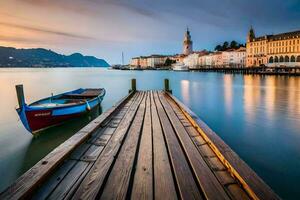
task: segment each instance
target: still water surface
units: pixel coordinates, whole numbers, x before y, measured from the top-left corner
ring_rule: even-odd
[[[151,71],[115,71],[91,68],[80,68],[72,69],[55,68],[51,69],[0,69],[0,192],[6,187],[54,148],[73,134],[94,116],[86,116],[80,119],[72,121],[64,125],[51,129],[36,137],[27,132],[18,119],[15,109],[17,102],[14,85],[22,83],[24,85],[26,100],[29,103],[44,97],[48,96],[52,93],[56,94],[82,87],[103,87],[107,90],[107,94],[102,104],[102,110],[106,110],[128,93],[131,78],[137,78],[138,89],[162,89],[164,78],[169,78],[174,95],[187,105],[201,118],[244,160],[284,199],[295,199],[300,198],[299,182],[300,178],[300,77],[270,76],[234,75],[214,73]]]

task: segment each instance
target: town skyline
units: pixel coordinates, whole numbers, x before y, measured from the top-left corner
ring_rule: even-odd
[[[171,3],[167,1],[153,1],[150,7],[149,3],[134,1],[121,2],[117,1],[88,1],[76,0],[71,3],[67,0],[60,1],[30,0],[13,0],[8,2],[0,1],[0,26],[1,30],[0,37],[0,46],[10,46],[20,48],[30,48],[39,47],[51,49],[60,53],[67,54],[78,51],[83,54],[92,55],[106,59],[110,64],[121,63],[121,52],[125,52],[125,63],[128,63],[131,57],[154,54],[174,54],[181,52],[183,35],[186,25],[190,28],[194,44],[194,50],[204,49],[213,50],[216,45],[224,41],[235,40],[240,43],[246,43],[246,35],[251,25],[255,28],[257,35],[275,34],[285,32],[300,30],[298,23],[300,19],[299,8],[299,2],[295,1],[283,2],[278,0],[270,1],[233,2],[229,1],[220,2],[212,1],[175,1]],[[278,10],[280,15],[273,11]],[[217,2],[218,7],[214,6]]]

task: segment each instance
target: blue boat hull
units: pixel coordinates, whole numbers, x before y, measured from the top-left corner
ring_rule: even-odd
[[[29,105],[24,104],[22,107],[17,109],[20,118],[25,128],[31,133],[35,133],[48,128],[62,123],[70,119],[78,117],[88,112],[97,106],[100,105],[105,95],[105,89],[100,95],[96,97],[77,104],[71,105],[65,105],[45,107],[35,106],[41,104],[44,102],[51,101],[51,98],[55,98],[54,99],[66,94],[76,94],[77,90],[52,97],[46,98]]]

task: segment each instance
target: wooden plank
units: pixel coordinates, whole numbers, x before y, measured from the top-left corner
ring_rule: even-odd
[[[161,199],[162,197],[166,200],[174,200],[178,199],[177,194],[174,183],[175,180],[173,179],[172,170],[170,165],[169,158],[164,139],[162,129],[154,100],[153,92],[151,92],[151,102],[152,100],[151,107],[152,122],[153,140],[153,157],[154,179],[154,187],[155,199]]]
[[[56,169],[70,154],[77,147],[89,138],[92,133],[109,117],[115,113],[118,108],[125,104],[126,101],[132,97],[133,93],[131,93],[123,99],[118,104],[102,114],[94,120],[92,128],[90,124],[82,129],[62,144],[56,148],[44,158],[36,164],[24,174],[20,177],[10,186],[4,191],[0,195],[0,199],[16,199],[25,198],[29,195],[43,182],[47,179],[54,169]]]
[[[95,160],[102,151],[103,147],[99,147],[98,142],[103,146],[106,144],[115,130],[116,129],[107,127],[94,132],[97,133],[85,143],[81,145],[71,154],[70,158],[73,164],[72,167],[77,163],[72,159],[78,160],[89,162]],[[84,177],[92,165],[90,163],[84,171],[73,183],[69,181],[70,187],[66,188],[62,191],[54,191],[53,193],[54,188],[60,183],[63,185],[64,180],[61,178],[66,175],[71,169],[69,166],[68,162],[62,165],[58,171],[60,173],[57,175],[51,176],[51,180],[47,181],[45,187],[43,184],[42,190],[36,195],[35,193],[34,197],[44,199],[49,196],[52,191],[52,194],[56,193],[56,197],[60,195],[64,196],[65,195],[72,195],[74,190],[76,189],[80,182]],[[130,100],[125,105],[132,103]],[[124,107],[120,110],[124,111]],[[66,168],[70,170],[66,171]],[[58,192],[62,192],[59,195]]]
[[[32,197],[33,200],[46,199],[49,195],[59,184],[64,178],[70,170],[74,167],[77,162],[78,161],[70,160],[66,160],[62,165],[42,186],[36,191]]]
[[[68,172],[74,169],[72,169],[81,158],[82,161],[87,160],[92,156],[98,156],[103,148],[98,146],[92,145],[88,143],[84,143],[73,152],[70,157],[70,160],[65,161],[59,169],[51,176],[49,180],[46,181],[38,191],[38,192],[34,194],[33,199],[46,199],[53,191],[59,184],[64,184],[61,182],[64,182],[64,178]],[[106,136],[110,136],[111,132],[111,128],[107,128],[100,131],[101,136],[100,137]],[[69,193],[66,190],[64,194],[65,194]],[[70,181],[69,184],[73,184]],[[98,138],[93,138],[94,140]],[[72,188],[74,187],[73,185]]]
[[[213,149],[217,155],[223,163],[230,171],[240,183],[243,187],[253,199],[280,199],[264,181],[231,149],[223,140],[202,121],[198,116],[182,103],[178,99],[172,95],[168,93],[166,93],[178,106],[197,130]]]
[[[74,196],[73,199],[95,199],[103,183],[107,173],[108,173],[120,147],[124,137],[129,129],[130,126],[138,109],[138,107],[142,99],[142,92],[137,92],[138,97],[136,101],[130,106],[128,111],[120,123],[112,137],[109,142],[105,147],[101,155],[98,159],[93,167],[87,175],[79,187]]]
[[[75,166],[61,182],[57,188],[56,186],[56,188],[47,199],[63,199],[71,192],[73,188],[78,186],[79,184],[76,183],[80,182],[90,169],[98,156],[99,156],[104,147],[100,146],[91,145],[91,146],[88,150],[80,159],[81,161],[78,162]]]
[[[224,189],[210,169],[202,157],[197,148],[194,144],[189,135],[180,121],[177,117],[172,107],[172,102],[167,101],[163,93],[159,93],[159,97],[164,108],[172,124],[182,146],[188,158],[193,169],[195,174],[204,194],[207,199],[230,199],[226,193]]]
[[[201,194],[194,179],[193,174],[190,168],[183,151],[182,150],[179,142],[176,137],[176,135],[173,130],[172,126],[162,106],[157,93],[155,93],[154,98],[158,112],[158,113],[163,130],[167,145],[173,169],[177,183],[179,192],[182,199],[203,199]]]
[[[64,181],[63,179],[62,184],[57,187],[61,187],[65,188],[62,190],[56,190],[51,194],[51,198],[53,199],[57,198],[59,199],[63,199],[61,198],[67,199],[71,198],[84,178],[91,168],[96,160],[97,159],[104,148],[104,147],[108,142],[111,135],[115,129],[112,129],[108,127],[102,130],[101,131],[101,135],[97,137],[99,138],[106,138],[104,142],[103,140],[102,146],[100,146],[95,143],[90,145],[89,149],[79,158],[81,161],[86,162],[89,164],[85,166],[83,166],[82,173],[78,174],[79,173],[75,173],[75,177],[73,174],[72,177],[72,181],[66,179],[66,183],[63,183]],[[64,184],[68,186],[64,186],[64,185]]]
[[[131,195],[131,199],[138,199],[136,200],[145,199],[153,199],[153,180],[152,151],[152,132],[151,105],[150,92],[147,92],[146,108],[142,131],[141,136],[140,146],[138,156],[134,178]]]
[[[143,99],[139,107],[132,124],[125,139],[124,143],[117,157],[114,165],[109,175],[100,198],[105,200],[108,199],[125,199],[128,193],[129,189],[129,183],[131,179],[134,165],[134,161],[137,153],[138,147],[138,142],[140,138],[144,119],[146,104],[146,95],[144,95]]]
[[[59,185],[51,194],[48,198],[49,199],[61,199],[66,198],[67,195],[73,196],[72,195],[74,191],[76,187],[77,188],[79,184],[93,165],[93,164],[99,156],[102,151],[104,147],[102,146],[94,145],[92,144],[84,154],[79,158],[80,160],[75,166],[75,167],[71,169],[68,175],[63,179]],[[103,135],[99,136],[101,137],[106,134],[104,133],[112,131],[109,128],[102,131]],[[83,162],[87,163],[85,164],[81,163]],[[107,139],[106,144],[108,141]]]
[[[230,194],[232,199],[235,200],[239,200],[241,199],[246,200],[250,200],[250,198],[248,196],[241,188],[238,184],[231,184],[227,186],[227,188]]]
[[[55,189],[47,198],[47,199],[52,200],[62,199],[67,195],[69,191],[72,187],[77,181],[80,177],[83,172],[84,174],[84,172],[90,164],[90,163],[82,161],[80,161],[76,163],[76,164],[68,174],[67,174],[59,185],[59,186],[55,188]]]

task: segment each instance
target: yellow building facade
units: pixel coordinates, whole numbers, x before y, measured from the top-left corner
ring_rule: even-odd
[[[260,37],[255,37],[255,34],[253,28],[251,28],[248,34],[247,39],[246,49],[247,53],[246,64],[247,67],[263,66],[263,65],[271,67],[300,67],[300,31],[291,32],[274,35],[268,35]]]

